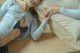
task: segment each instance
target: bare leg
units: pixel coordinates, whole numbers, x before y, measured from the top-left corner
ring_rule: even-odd
[[[19,29],[14,29],[10,32],[12,33],[10,33],[5,37],[0,39],[0,47],[4,46],[5,45],[18,37],[20,33]]]

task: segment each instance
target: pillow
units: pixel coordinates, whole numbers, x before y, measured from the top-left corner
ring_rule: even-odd
[[[46,7],[50,5],[59,6],[63,7],[70,8],[78,9],[79,7],[79,0],[44,0],[36,7],[40,10],[42,10]]]
[[[80,24],[79,23],[80,23],[80,20],[77,20],[77,19],[72,18],[65,16],[59,13],[53,15],[51,18],[52,21],[51,23],[52,25],[51,26],[53,26],[51,29],[53,29],[54,28],[55,29],[55,31],[57,30],[57,28],[55,29],[55,27],[54,27],[54,23],[56,23],[56,25],[58,25],[59,28],[58,30],[60,30],[61,31],[61,29],[64,29],[65,32],[71,35],[66,35],[66,34],[63,34],[63,32],[61,34],[63,34],[63,35],[59,35],[59,36],[57,35],[59,38],[62,38],[62,40],[64,40],[64,42],[66,42],[69,45],[75,49],[77,50],[80,50],[80,47],[77,47],[77,46],[80,46],[80,35],[79,34],[80,34],[79,30],[80,30]],[[44,10],[45,7],[49,6],[49,5],[60,6],[60,7],[66,7],[66,8],[70,8],[70,9],[79,9],[80,7],[79,6],[80,6],[79,2],[80,3],[80,0],[44,0],[39,5],[35,7],[36,12],[37,11],[38,14],[39,20],[42,21],[44,16],[43,17],[42,10]],[[69,40],[71,43],[67,42]],[[57,32],[54,33],[59,34]],[[60,28],[61,27],[61,29]],[[79,42],[77,43],[77,42]],[[71,45],[71,44],[73,44]],[[74,46],[74,45],[76,45]],[[49,24],[50,25],[50,24]],[[78,39],[79,39],[79,40]],[[77,49],[76,48],[77,48]],[[78,48],[79,48],[79,49]]]
[[[63,0],[60,6],[68,8],[79,9],[79,4],[80,0]]]
[[[50,5],[58,6],[63,7],[70,8],[71,10],[71,8],[75,9],[79,9],[79,4],[80,0],[43,0],[40,4],[35,7],[36,12],[37,11],[40,21],[42,21],[42,18],[43,16],[41,12],[45,9],[44,8]]]
[[[46,7],[50,5],[54,5],[58,6],[61,2],[62,1],[52,0],[44,0],[36,7],[40,10],[42,10]]]

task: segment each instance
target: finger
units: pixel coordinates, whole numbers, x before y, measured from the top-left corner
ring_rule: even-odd
[[[46,10],[44,10],[43,13],[44,16],[47,17],[50,15],[48,14],[52,14],[52,11],[48,9]]]
[[[44,9],[44,10],[48,10],[49,8],[49,6]]]
[[[43,13],[44,16],[46,17],[49,13],[49,12],[44,10]]]
[[[51,15],[53,14],[49,13],[48,16],[47,18],[46,16],[46,20],[49,21],[51,19]]]
[[[44,13],[46,13],[48,11],[44,9],[43,12]]]
[[[52,5],[49,5],[48,8],[52,7]]]
[[[46,13],[46,11],[44,9],[42,13],[44,16]]]
[[[51,12],[47,12],[45,15],[45,17],[48,17],[50,13]]]
[[[46,19],[48,22],[51,18],[51,15],[49,15]]]
[[[50,19],[52,14],[50,13],[49,12],[48,19]]]
[[[47,10],[47,6],[46,8],[43,10]]]

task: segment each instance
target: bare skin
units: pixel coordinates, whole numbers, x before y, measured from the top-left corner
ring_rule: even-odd
[[[17,38],[15,37],[18,37],[20,33],[19,29],[14,29],[5,37],[0,39],[0,47],[4,46],[8,43],[15,39]]]
[[[14,29],[5,37],[0,39],[0,47],[1,47],[7,44],[18,37],[20,33],[20,30],[18,29]],[[20,6],[23,10],[27,12],[27,10],[28,12],[30,8],[35,6],[42,0],[22,0],[24,1],[20,0],[16,0],[16,3],[17,1],[18,5],[20,5]],[[44,16],[43,20],[46,20],[47,23],[50,19],[52,14],[50,12],[47,17],[46,15],[45,17],[46,12],[44,12]],[[21,20],[21,24],[20,22],[21,26],[25,26],[25,24],[23,25]],[[23,21],[25,20],[23,19],[22,17]],[[17,32],[17,33],[16,34],[16,32]]]
[[[55,13],[59,13],[60,11],[60,7],[54,6],[49,6],[45,8],[44,11],[45,12],[46,12],[45,16],[46,15],[49,13],[54,14]]]

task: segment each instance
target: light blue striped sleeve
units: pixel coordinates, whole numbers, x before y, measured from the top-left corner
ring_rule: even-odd
[[[76,19],[80,19],[80,10],[78,9],[79,10],[73,9],[68,9],[63,7],[60,9],[60,13],[64,14],[65,15]]]
[[[40,26],[38,27],[37,23],[37,19],[35,17],[32,23],[31,30],[31,35],[34,41],[35,40],[36,40],[40,38],[45,29],[47,24],[45,20],[42,21]]]
[[[12,3],[12,0],[6,0],[0,8],[0,18],[2,18],[5,14],[9,8]]]

